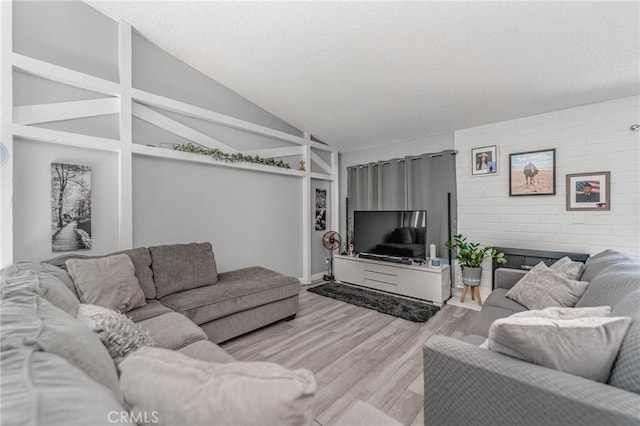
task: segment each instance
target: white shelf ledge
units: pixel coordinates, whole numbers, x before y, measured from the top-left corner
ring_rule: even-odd
[[[173,150],[151,146],[143,145],[134,143],[132,147],[132,154],[150,157],[163,158],[173,160],[192,162],[216,166],[240,169],[275,174],[298,177],[303,177],[307,174],[302,171],[258,164],[238,162],[238,163],[221,161],[204,155],[187,152]]]

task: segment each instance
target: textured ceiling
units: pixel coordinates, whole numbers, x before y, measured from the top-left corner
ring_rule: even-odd
[[[458,129],[580,105],[639,93],[639,2],[243,2],[144,1],[122,2],[90,2],[92,6],[114,18],[129,21],[138,31],[165,50],[287,122],[344,151],[349,151],[449,132]]]

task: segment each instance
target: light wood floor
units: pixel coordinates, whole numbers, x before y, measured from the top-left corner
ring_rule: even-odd
[[[357,400],[365,401],[406,425],[423,425],[423,376],[422,345],[433,334],[454,336],[459,335],[478,312],[458,307],[446,305],[433,317],[424,323],[415,323],[311,293],[304,288],[300,292],[300,308],[295,320],[278,323],[222,344],[223,348],[240,361],[266,361],[275,362],[290,368],[307,368],[314,373],[318,383],[313,409],[316,421],[325,426],[330,425]]]

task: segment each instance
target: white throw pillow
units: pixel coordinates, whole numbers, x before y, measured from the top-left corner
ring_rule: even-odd
[[[579,280],[583,272],[584,268],[584,264],[581,262],[575,262],[571,260],[567,255],[549,266],[549,269],[562,273],[568,278],[572,280]]]
[[[207,424],[234,425],[310,425],[313,420],[309,405],[316,390],[316,382],[312,373],[306,369],[290,370],[276,364],[264,362],[211,363],[195,359],[175,351],[157,348],[144,347],[129,355],[119,364],[121,388],[134,415],[138,414],[150,416],[154,414],[158,421],[156,425],[203,425]]]
[[[531,310],[543,309],[549,307],[573,307],[586,290],[589,284],[588,282],[577,281],[569,279],[562,273],[549,269],[542,261],[533,268],[504,295]]]
[[[135,268],[130,257],[125,254],[120,254],[96,259],[70,259],[66,261],[67,268],[76,288],[79,298],[83,303],[96,305],[116,310],[120,312],[126,312],[146,304],[145,296],[135,275]]]
[[[489,330],[488,349],[530,362],[600,382],[606,382],[627,330],[632,320],[628,317],[610,317],[611,307],[590,308],[550,308],[539,311],[522,312],[494,321]]]
[[[93,331],[97,334],[103,344],[107,349],[112,358],[117,362],[130,353],[142,346],[154,346],[155,344],[148,331],[144,331],[139,324],[135,324],[131,319],[120,313],[110,309],[95,305],[85,304],[81,304],[78,310],[77,319],[85,324]]]

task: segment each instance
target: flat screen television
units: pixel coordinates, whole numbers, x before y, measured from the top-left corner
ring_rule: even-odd
[[[354,252],[359,253],[365,253],[410,258],[424,260],[427,255],[426,231],[427,215],[426,210],[413,210],[411,211],[354,211]]]

